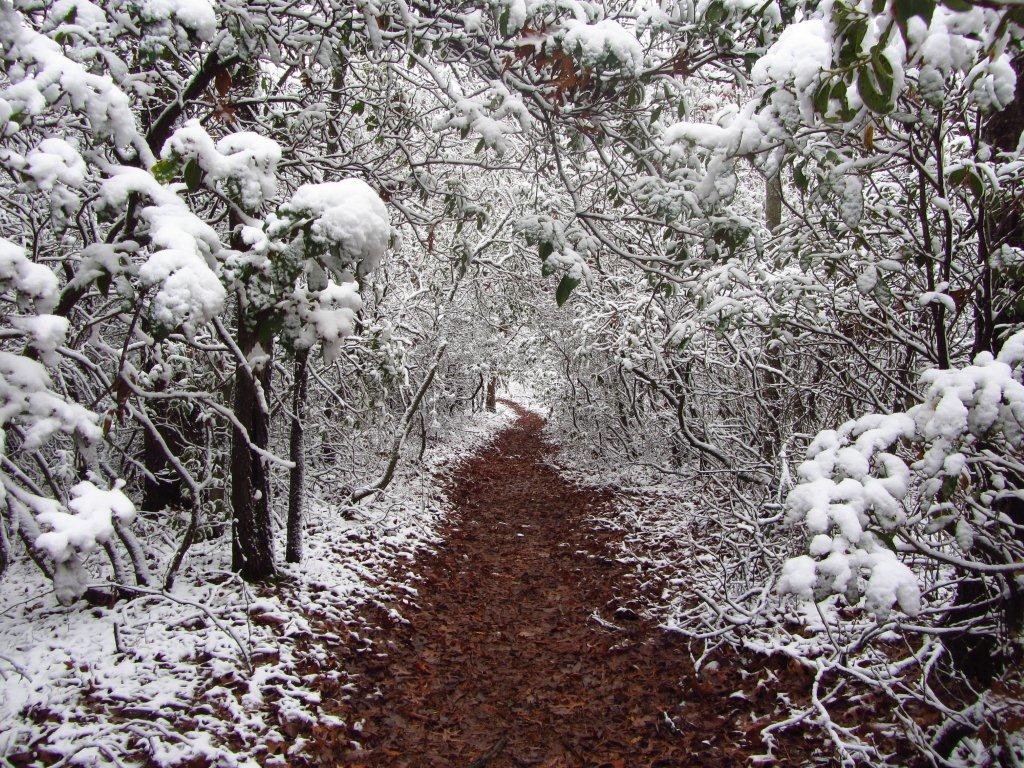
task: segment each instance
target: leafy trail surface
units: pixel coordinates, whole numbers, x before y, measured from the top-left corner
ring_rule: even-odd
[[[751,751],[738,745],[751,727],[750,702],[729,699],[735,680],[695,678],[685,644],[625,607],[618,592],[630,593],[630,568],[613,557],[619,533],[595,528],[590,518],[612,501],[612,493],[575,487],[543,460],[553,449],[542,438],[543,419],[510,402],[520,418],[456,471],[447,490],[456,512],[444,544],[417,564],[422,576],[415,605],[402,607],[409,624],[381,621],[383,628],[360,650],[350,650],[343,664],[354,676],[358,689],[341,704],[341,713],[352,728],[347,737],[363,747],[322,757],[335,765],[400,766],[710,766],[743,764]]]

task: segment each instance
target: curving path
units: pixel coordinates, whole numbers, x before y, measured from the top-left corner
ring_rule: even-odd
[[[330,755],[334,765],[499,768],[507,766],[697,766],[742,765],[747,756],[734,747],[739,717],[727,691],[704,697],[699,689],[681,690],[692,674],[685,645],[637,616],[620,602],[618,594],[630,594],[630,569],[613,558],[617,536],[613,531],[595,530],[589,518],[611,502],[611,494],[575,487],[543,461],[552,449],[543,442],[541,417],[508,402],[520,417],[488,447],[456,469],[447,491],[457,511],[450,533],[437,552],[417,562],[421,576],[417,605],[401,609],[409,623],[384,626],[366,647],[342,661],[358,687],[339,708],[360,748]]]

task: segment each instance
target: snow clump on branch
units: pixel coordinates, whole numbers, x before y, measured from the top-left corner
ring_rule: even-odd
[[[329,270],[340,276],[353,269],[357,275],[365,275],[375,270],[389,245],[392,235],[390,216],[384,203],[376,192],[361,179],[350,178],[339,181],[304,185],[298,188],[287,203],[281,207],[280,214],[294,221],[308,220],[308,242],[325,250],[324,261]]]
[[[161,154],[165,160],[173,160],[185,164],[194,161],[206,176],[222,185],[225,193],[248,211],[256,210],[275,194],[277,187],[276,170],[281,158],[281,148],[276,141],[248,131],[233,133],[215,141],[197,120],[190,120],[169,138]]]
[[[918,533],[954,532],[947,544],[961,550],[944,556],[959,563],[974,539],[974,526],[984,524],[968,512],[956,513],[948,500],[964,485],[971,487],[988,453],[1012,455],[1024,448],[1024,386],[1021,381],[1024,352],[1024,331],[1008,339],[997,358],[986,351],[977,355],[973,364],[959,368],[926,370],[920,378],[926,389],[921,403],[902,413],[869,414],[817,435],[798,470],[799,483],[790,491],[786,501],[788,522],[802,524],[812,536],[808,554],[792,558],[784,566],[778,589],[810,600],[843,593],[852,604],[863,593],[866,608],[884,615],[896,603],[908,615],[919,613],[921,597],[917,577],[898,554],[906,549],[938,552]],[[990,509],[999,496],[988,492],[972,502]],[[908,503],[921,503],[922,511],[908,515]],[[909,466],[898,453],[918,456]]]
[[[150,172],[131,167],[112,167],[110,177],[101,186],[101,195],[108,206],[116,208],[125,206],[132,192],[147,197],[154,203],[141,209],[140,216],[148,224],[150,240],[156,249],[139,269],[139,276],[146,285],[159,287],[152,304],[152,315],[156,321],[169,328],[185,324],[196,326],[208,321],[223,310],[226,292],[213,268],[216,263],[214,257],[221,249],[220,241],[215,231],[192,212],[173,189],[161,185]]]
[[[599,68],[611,64],[616,65],[631,74],[638,74],[643,69],[644,55],[640,44],[636,37],[615,20],[603,19],[591,24],[574,19],[569,19],[564,22],[565,31],[561,34],[561,48],[567,52],[578,52],[584,65]]]

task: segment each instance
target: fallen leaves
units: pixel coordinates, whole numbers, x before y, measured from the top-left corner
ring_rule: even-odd
[[[627,766],[731,766],[764,749],[753,734],[742,729],[751,722],[749,701],[727,698],[742,682],[736,672],[720,671],[696,684],[685,646],[645,618],[635,599],[631,568],[614,557],[621,533],[591,525],[614,500],[611,493],[573,486],[546,462],[552,447],[543,443],[541,418],[524,411],[516,425],[500,434],[492,445],[454,470],[447,492],[457,512],[444,544],[417,565],[421,575],[415,604],[401,599],[379,611],[397,610],[408,623],[384,622],[366,616],[366,624],[385,627],[370,634],[369,651],[349,651],[337,664],[349,674],[357,689],[338,704],[338,715],[349,723],[347,745],[324,760],[307,751],[289,764],[388,768],[466,765],[494,768],[523,766],[623,768]],[[745,752],[736,741],[752,742]]]

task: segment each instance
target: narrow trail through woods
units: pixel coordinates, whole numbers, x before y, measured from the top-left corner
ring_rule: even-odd
[[[409,624],[389,623],[344,662],[358,689],[343,704],[341,713],[350,725],[349,737],[363,748],[333,755],[334,764],[353,766],[462,766],[470,768],[517,766],[707,766],[743,764],[744,758],[733,745],[737,718],[726,693],[710,696],[711,688],[682,690],[693,674],[684,643],[624,607],[630,596],[630,568],[614,559],[619,533],[595,528],[591,518],[613,500],[610,493],[575,487],[544,460],[554,450],[543,441],[541,417],[509,402],[519,418],[484,449],[458,467],[449,482],[448,493],[456,512],[439,550],[416,563],[421,579],[415,604],[401,610]]]

